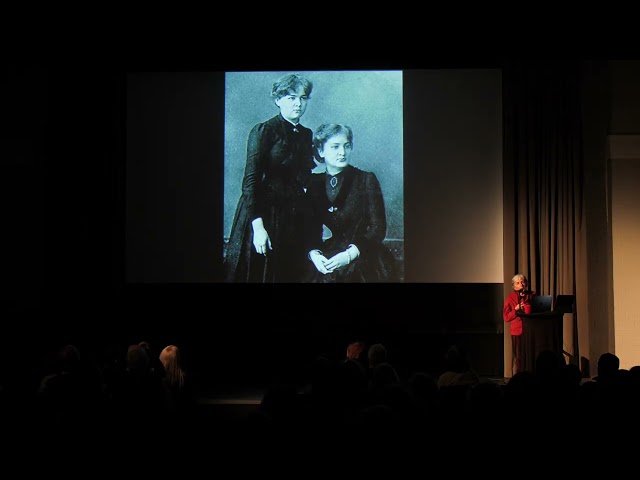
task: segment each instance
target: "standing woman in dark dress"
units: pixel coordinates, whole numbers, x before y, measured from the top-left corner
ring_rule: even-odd
[[[257,283],[298,282],[302,280],[307,252],[303,239],[306,202],[305,188],[315,164],[313,158],[312,131],[298,123],[306,110],[313,86],[311,81],[298,74],[288,74],[276,80],[272,87],[271,96],[280,112],[269,120],[254,126],[249,135],[247,146],[247,156],[241,194],[234,217],[224,263],[224,282],[252,282]]]
[[[309,221],[308,225],[312,232],[307,238],[316,239],[307,254],[313,265],[309,279],[310,282],[325,283],[360,282],[398,282],[396,260],[393,254],[383,242],[386,236],[386,212],[381,188],[376,175],[350,165],[350,157],[353,147],[353,132],[349,126],[340,124],[322,124],[314,133],[314,144],[319,160],[326,164],[326,174],[313,174],[308,193],[314,207],[313,221]]]

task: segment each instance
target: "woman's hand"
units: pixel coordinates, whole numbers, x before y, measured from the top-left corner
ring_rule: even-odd
[[[325,266],[331,272],[337,269],[345,266],[350,263],[351,259],[347,251],[343,251],[335,255],[328,260]]]
[[[325,274],[330,273],[326,266],[326,264],[328,261],[324,255],[318,250],[313,250],[308,254],[309,258],[313,263],[316,268],[320,273]]]
[[[253,233],[253,241],[254,247],[257,253],[262,255],[266,255],[267,249],[272,250],[271,240],[266,230],[263,225],[262,218],[258,218],[252,221]]]

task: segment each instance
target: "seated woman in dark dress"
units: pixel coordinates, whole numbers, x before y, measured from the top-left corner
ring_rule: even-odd
[[[313,175],[307,194],[313,205],[313,214],[307,221],[307,227],[310,232],[307,236],[309,252],[308,257],[312,264],[309,281],[319,283],[368,282],[398,282],[395,257],[383,243],[387,227],[385,205],[379,181],[374,173],[362,170],[349,164],[350,157],[353,147],[353,133],[350,127],[342,124],[323,124],[316,131],[313,138],[318,160],[326,164],[326,173]]]

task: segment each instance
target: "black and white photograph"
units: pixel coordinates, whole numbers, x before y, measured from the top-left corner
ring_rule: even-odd
[[[279,283],[283,282],[338,283],[401,282],[403,278],[404,225],[403,208],[403,94],[401,71],[316,71],[312,72],[227,72],[225,76],[224,205],[224,281],[231,283]]]

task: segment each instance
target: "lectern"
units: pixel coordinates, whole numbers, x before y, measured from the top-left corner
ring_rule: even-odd
[[[563,352],[563,318],[564,312],[560,311],[548,311],[546,312],[526,314],[522,313],[518,315],[521,319],[523,323],[523,331],[521,341],[521,345],[523,354],[522,363],[522,368],[526,371],[534,372],[536,359],[540,352],[547,350],[558,352],[561,356]]]

